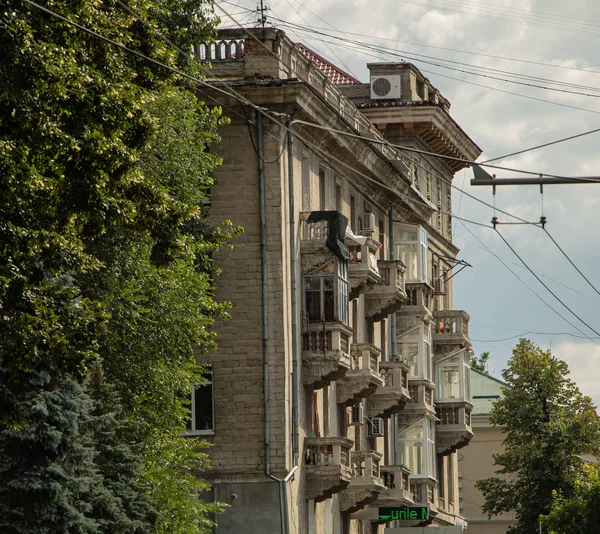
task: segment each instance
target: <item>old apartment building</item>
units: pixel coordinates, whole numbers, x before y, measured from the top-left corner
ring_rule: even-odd
[[[212,470],[204,474],[213,484],[213,498],[231,505],[218,519],[218,534],[356,534],[418,532],[423,527],[449,527],[445,532],[461,532],[465,524],[458,507],[457,451],[472,438],[469,358],[468,313],[452,309],[452,275],[459,251],[452,242],[451,181],[464,163],[391,147],[396,145],[472,161],[481,151],[449,115],[450,104],[411,63],[369,64],[371,83],[361,83],[302,45],[295,44],[276,29],[221,30],[216,44],[199,46],[195,53],[211,62],[211,89],[202,89],[202,97],[211,105],[221,105],[231,124],[222,129],[222,141],[211,148],[224,158],[212,192],[211,215],[215,220],[229,219],[246,230],[233,241],[234,251],[214,254],[214,263],[222,271],[216,281],[218,298],[232,302],[231,319],[217,325],[218,351],[198,358],[212,365],[212,381],[197,388],[190,435],[202,435],[211,441]],[[392,520],[383,507],[420,506],[419,518]]]

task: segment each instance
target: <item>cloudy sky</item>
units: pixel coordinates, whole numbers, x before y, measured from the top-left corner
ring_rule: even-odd
[[[271,24],[284,28],[292,40],[303,42],[363,81],[368,81],[367,62],[404,60],[414,62],[451,103],[451,114],[483,150],[480,162],[552,141],[600,128],[600,4],[591,0],[490,0],[380,0],[376,3],[353,0],[273,0],[266,3]],[[600,335],[599,294],[582,278],[540,228],[529,225],[499,226],[501,234],[540,278],[589,328],[568,311],[528,272],[492,229],[456,222],[454,242],[461,248],[460,257],[474,266],[454,277],[455,309],[465,309],[471,316],[470,333],[476,353],[491,351],[490,372],[499,377],[519,337],[526,336],[567,361],[580,388],[600,404]],[[543,200],[537,186],[498,187],[495,206],[528,221],[538,221],[542,213],[548,218],[547,231],[600,292],[600,241],[597,216],[600,212],[600,184],[545,186]],[[565,176],[600,176],[600,132],[498,161],[503,166]],[[217,0],[217,4],[237,20],[232,23],[217,9],[225,27],[256,23],[255,0]],[[453,212],[463,218],[489,225],[494,211],[454,190]],[[453,185],[493,205],[492,189],[470,186],[471,170],[456,174]],[[521,176],[513,172],[497,171],[498,177]],[[503,214],[496,213],[501,222],[515,221]],[[390,51],[373,51],[373,45]]]

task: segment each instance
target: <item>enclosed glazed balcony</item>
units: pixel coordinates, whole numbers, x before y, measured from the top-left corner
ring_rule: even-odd
[[[364,398],[374,393],[384,383],[379,371],[381,350],[371,343],[355,343],[351,345],[351,369],[346,372],[337,382],[337,401],[342,404],[351,405],[355,404]]]
[[[406,300],[405,281],[405,273],[406,269],[403,263],[399,260],[378,260],[378,266],[382,282],[366,294],[366,316],[373,319],[374,321],[378,321],[399,310]]]
[[[320,388],[339,378],[352,368],[352,360],[350,354],[350,338],[352,334],[352,328],[341,322],[334,322],[312,323],[308,322],[304,324],[306,330],[303,336],[303,350],[302,354],[303,364],[303,385],[312,385],[316,388]]]
[[[470,402],[462,400],[438,402],[436,405],[436,414],[439,421],[436,426],[436,448],[438,453],[445,454],[449,454],[467,445],[473,436],[473,431],[471,427],[471,414],[473,406]]]
[[[375,500],[380,492],[384,491],[385,487],[382,479],[380,475],[380,463],[382,455],[375,451],[370,450],[368,451],[352,451],[351,455],[352,465],[352,478],[349,485],[341,494],[341,503],[340,507],[342,511],[352,513],[364,507]]]
[[[469,337],[468,326],[470,317],[465,311],[459,310],[445,310],[433,312],[434,326],[433,333],[434,353],[447,353],[462,347],[471,347],[471,342]]]
[[[361,294],[372,289],[376,285],[381,283],[382,279],[379,269],[376,255],[379,247],[379,243],[368,237],[355,237],[351,238],[347,237],[346,241],[349,257],[348,272],[350,287],[350,300],[355,299]]]
[[[354,442],[346,437],[306,437],[305,445],[306,498],[310,500],[321,501],[331,497],[334,493],[338,493],[348,486],[352,478],[352,461],[350,452]]]
[[[379,417],[386,418],[401,411],[410,400],[408,389],[408,378],[409,368],[405,361],[390,361],[380,362],[379,366],[383,381],[383,386],[377,389],[369,398],[369,412],[371,417]]]
[[[382,478],[386,489],[378,495],[377,504],[380,506],[409,506],[414,504],[413,496],[410,490],[410,483],[409,479],[411,472],[409,468],[403,465],[387,465],[380,468]]]

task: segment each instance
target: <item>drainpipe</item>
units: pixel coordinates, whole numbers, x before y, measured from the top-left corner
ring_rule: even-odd
[[[265,196],[264,161],[263,127],[262,114],[257,110],[255,114],[257,129],[257,141],[259,188],[260,232],[261,264],[262,321],[263,384],[264,404],[264,435],[265,473],[267,477],[278,483],[280,500],[281,534],[289,534],[287,493],[285,486],[297,469],[297,464],[284,479],[280,479],[271,474],[270,457],[270,428],[269,373],[268,346],[269,342],[268,321],[268,290],[267,267],[267,242]]]
[[[394,235],[394,211],[392,206],[388,212],[389,228],[389,237],[388,241],[389,245],[389,256],[391,260],[395,260]],[[390,354],[390,361],[396,361],[396,337],[397,333],[396,314],[395,312],[391,314],[391,320],[390,335],[391,339]],[[398,435],[398,415],[394,414],[392,418],[392,444],[393,458],[392,460],[395,464],[397,459]]]
[[[294,163],[293,150],[293,139],[292,128],[293,122],[291,116],[287,121],[287,141],[288,163],[288,198],[290,225],[290,255],[291,289],[292,330],[291,334],[292,338],[292,415],[293,435],[292,439],[293,449],[293,462],[296,467],[299,463],[299,401],[300,375],[297,340],[298,327],[297,312],[297,283],[296,260],[296,236],[294,191],[294,178],[293,167]]]

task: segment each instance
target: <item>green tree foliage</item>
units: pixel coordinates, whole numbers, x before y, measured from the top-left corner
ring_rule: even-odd
[[[211,255],[238,231],[225,222],[216,226],[208,221],[203,210],[212,182],[211,172],[220,159],[208,150],[221,123],[218,109],[210,110],[199,102],[186,81],[164,69],[102,41],[19,0],[4,0],[0,5],[0,185],[0,431],[14,440],[25,439],[38,427],[26,403],[41,375],[55,383],[83,384],[100,364],[106,381],[91,387],[97,397],[92,413],[103,430],[80,449],[69,450],[63,462],[92,462],[93,477],[100,477],[104,495],[87,493],[73,511],[84,529],[103,521],[105,531],[127,532],[150,523],[149,503],[135,493],[144,488],[158,514],[155,532],[204,532],[212,509],[201,504],[197,496],[205,487],[192,471],[192,466],[206,465],[198,443],[184,440],[186,400],[193,384],[202,380],[201,368],[195,364],[192,345],[205,352],[215,345],[206,327],[216,318],[226,317],[226,306],[213,301]],[[147,24],[116,0],[57,0],[40,2],[59,14],[159,61],[194,73],[197,69],[159,36],[157,29],[184,50],[210,36],[212,9],[204,0],[133,0],[127,3]],[[131,477],[129,497],[113,477],[118,464]],[[67,420],[85,416],[70,416],[65,403],[57,405]],[[14,483],[8,475],[0,484],[4,489]],[[131,451],[142,461],[139,472]],[[103,450],[104,464],[93,451]],[[192,521],[186,509],[197,514]]]
[[[504,476],[481,480],[475,485],[485,496],[484,510],[491,516],[514,509],[518,525],[509,530],[514,534],[538,532],[540,515],[549,513],[553,500],[553,491],[570,498],[581,471],[583,462],[577,455],[597,453],[599,447],[600,421],[590,398],[582,395],[576,385],[568,377],[569,372],[567,364],[525,339],[521,339],[508,363],[508,368],[501,374],[510,387],[505,389],[503,398],[494,403],[491,421],[505,428],[505,452],[494,456],[495,462],[500,468],[497,473]]]
[[[584,476],[576,482],[570,497],[566,497],[555,492],[553,505],[549,515],[541,518],[543,524],[548,530],[549,534],[584,534],[600,532],[600,478],[597,465],[595,466],[585,466]]]
[[[470,367],[486,374],[488,374],[488,363],[490,354],[489,351],[484,351],[479,357],[473,356],[470,361]]]

